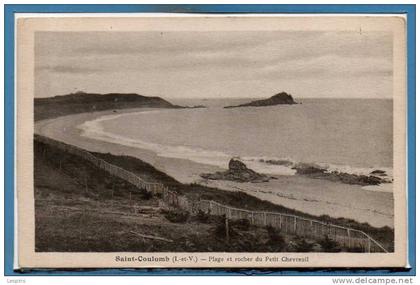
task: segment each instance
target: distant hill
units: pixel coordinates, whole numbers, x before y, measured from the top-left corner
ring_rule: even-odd
[[[291,95],[285,92],[281,92],[267,99],[258,100],[252,101],[248,103],[232,106],[227,106],[223,108],[225,108],[250,107],[248,106],[256,107],[267,106],[271,106],[283,104],[297,104]]]
[[[70,94],[46,98],[35,98],[34,103],[34,112],[35,120],[38,120],[57,117],[71,114],[97,111],[144,107],[165,108],[183,108],[180,106],[171,104],[171,103],[159,97],[149,97],[133,93],[116,93],[102,94],[78,92]]]

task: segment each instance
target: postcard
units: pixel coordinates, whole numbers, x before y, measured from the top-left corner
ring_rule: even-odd
[[[406,21],[402,15],[260,15],[114,14],[94,16],[81,14],[36,16],[31,14],[17,17],[16,40],[16,173],[17,229],[16,268],[319,268],[326,267],[366,268],[407,267],[406,122]]]

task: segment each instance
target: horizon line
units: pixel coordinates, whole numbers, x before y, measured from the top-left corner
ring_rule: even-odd
[[[134,94],[147,97],[158,97],[169,100],[174,99],[193,99],[210,100],[233,99],[266,99],[271,97],[275,95],[271,95],[264,97],[233,97],[229,96],[225,97],[167,97],[163,95],[145,95],[135,92],[111,92],[107,93],[87,92],[82,91],[80,94],[96,94],[100,95],[113,94]],[[297,97],[287,92],[286,92],[294,98],[297,99],[380,99],[389,100],[394,98],[392,97],[336,97],[332,96],[324,97]],[[53,98],[59,96],[63,96],[74,95],[78,93],[76,91],[72,93],[55,95],[51,96],[41,97],[34,96],[34,99],[38,99]]]

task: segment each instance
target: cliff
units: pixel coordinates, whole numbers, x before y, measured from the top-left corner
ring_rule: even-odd
[[[281,92],[267,99],[258,100],[252,101],[248,103],[232,106],[227,106],[223,108],[225,108],[249,107],[250,106],[255,107],[270,106],[286,104],[290,105],[295,104],[297,104],[291,95],[285,92]]]
[[[102,94],[78,92],[70,94],[46,98],[35,98],[34,103],[35,120],[47,119],[70,114],[89,112],[107,110],[111,110],[142,107],[165,108],[181,108],[180,106],[174,105],[167,101],[159,97],[149,97],[133,93],[116,93]]]

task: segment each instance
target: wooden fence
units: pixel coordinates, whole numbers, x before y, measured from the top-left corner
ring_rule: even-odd
[[[366,252],[387,252],[387,250],[376,241],[364,232],[357,230],[302,217],[294,215],[284,214],[275,212],[253,211],[230,207],[213,201],[205,200],[200,200],[198,208],[202,211],[214,215],[224,215],[229,219],[235,220],[244,219],[249,220],[251,224],[261,226],[271,226],[287,234],[292,234],[315,239],[322,239],[326,236],[337,242],[342,246],[350,248],[358,248]]]
[[[160,183],[155,183],[147,182],[142,179],[135,174],[120,167],[110,163],[106,161],[95,156],[89,152],[78,147],[61,142],[39,135],[35,135],[35,140],[58,148],[66,152],[80,157],[90,162],[100,169],[104,170],[112,175],[122,179],[128,182],[136,187],[140,189],[144,189],[148,192],[155,194],[164,192],[169,190],[166,186]]]
[[[80,148],[39,135],[35,135],[35,140],[58,148],[71,154],[76,155],[90,162],[99,168],[130,183],[140,189],[143,189],[154,194],[160,194],[163,202],[170,207],[180,208],[189,212],[195,214],[200,210],[211,215],[224,215],[229,219],[235,220],[244,219],[249,220],[251,224],[259,226],[271,226],[287,234],[293,234],[308,238],[321,239],[327,236],[345,247],[354,248],[358,248],[365,252],[387,252],[387,250],[371,237],[362,231],[357,230],[306,218],[298,216],[273,212],[253,211],[243,209],[235,208],[212,201],[206,200],[190,200],[174,191],[170,190],[167,186],[160,183],[153,183],[145,181],[135,174],[120,167],[109,163]]]

